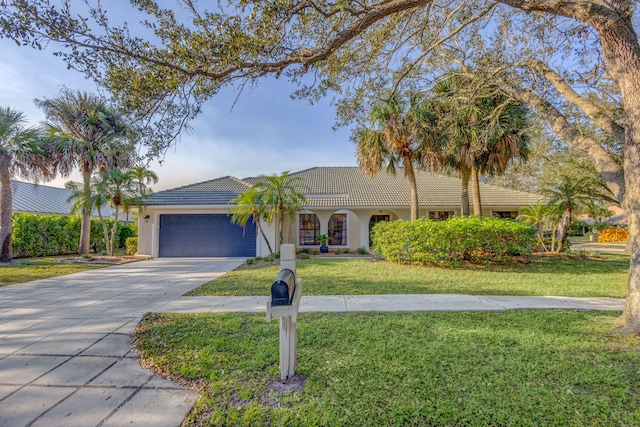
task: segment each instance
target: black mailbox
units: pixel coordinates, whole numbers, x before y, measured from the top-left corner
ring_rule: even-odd
[[[278,277],[271,287],[271,306],[286,305],[290,305],[293,295],[295,287],[295,276],[292,270],[286,269],[280,270],[280,272]]]

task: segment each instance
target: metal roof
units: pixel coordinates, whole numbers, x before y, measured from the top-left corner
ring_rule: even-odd
[[[70,215],[73,202],[66,201],[74,194],[72,190],[31,183],[11,180],[12,200],[12,209],[13,213],[28,213],[66,215]],[[113,213],[111,208],[108,207],[103,210],[103,217],[113,217]],[[98,217],[97,213],[94,208],[91,216]]]
[[[316,167],[289,174],[302,179],[296,185],[297,189],[308,196],[306,207],[348,208],[353,207],[410,207],[410,190],[401,168],[395,176],[382,171],[370,178],[357,167]],[[262,177],[253,177],[241,179],[228,176],[212,180],[151,194],[147,200],[147,205],[224,205],[243,191],[255,184]],[[459,205],[461,196],[461,179],[420,171],[416,171],[419,201],[421,206],[444,207]],[[543,202],[542,196],[491,185],[480,184],[483,207],[502,206],[521,206]]]
[[[14,213],[35,213],[48,214],[69,215],[71,209],[72,203],[66,201],[74,194],[71,190],[18,181],[11,181],[12,196],[12,207]]]

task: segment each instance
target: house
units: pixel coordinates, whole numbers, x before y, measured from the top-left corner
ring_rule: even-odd
[[[68,201],[73,194],[72,190],[12,180],[11,183],[13,213],[33,213],[40,214],[69,215],[73,203]]]
[[[12,214],[23,213],[61,215],[66,216],[71,214],[73,203],[70,199],[73,195],[73,191],[65,188],[60,188],[37,184],[13,180],[11,181],[12,199]],[[106,207],[103,211],[103,217],[114,217],[111,208]],[[97,211],[94,210],[91,216],[98,217]]]
[[[256,233],[256,225],[251,222],[244,228],[231,223],[229,201],[262,179],[258,177],[240,179],[229,176],[155,193],[148,197],[145,210],[140,216],[138,254],[153,257],[203,257],[268,255],[268,250],[263,238]],[[302,179],[296,184],[306,196],[308,202],[302,211],[297,212],[293,221],[286,218],[284,230],[284,243],[294,243],[299,247],[318,248],[317,237],[321,233],[329,235],[329,247],[333,249],[370,248],[370,230],[376,222],[410,218],[410,188],[401,170],[396,176],[381,172],[369,179],[358,167],[317,167],[289,174]],[[416,175],[420,207],[419,215],[438,220],[460,214],[461,179],[419,171]],[[541,196],[490,185],[481,185],[483,215],[515,218],[522,206],[539,203],[543,200]],[[275,224],[266,224],[263,219],[261,225],[272,247],[276,251],[277,233]]]

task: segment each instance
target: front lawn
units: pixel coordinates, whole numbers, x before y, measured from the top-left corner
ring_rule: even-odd
[[[50,257],[44,257],[42,258],[15,259],[8,263],[0,263],[0,287],[20,283],[64,275],[107,266],[105,265],[83,264],[60,262],[60,258]]]
[[[451,268],[404,266],[377,260],[316,258],[297,262],[298,277],[302,278],[304,295],[379,294],[447,294],[560,296],[625,297],[629,267],[629,255],[607,255],[600,259],[535,258],[530,264],[506,266],[478,266]],[[278,274],[279,265],[259,265],[239,268],[193,291],[188,295],[268,295],[272,284]]]
[[[484,426],[607,426],[640,425],[640,338],[636,336],[606,336],[616,325],[617,313],[556,311],[511,311],[498,313],[304,313],[299,317],[298,372],[306,381],[303,390],[280,394],[273,390],[279,376],[278,359],[278,322],[265,323],[264,314],[150,315],[140,324],[136,333],[136,344],[146,360],[161,372],[197,384],[204,392],[187,421],[189,426]]]

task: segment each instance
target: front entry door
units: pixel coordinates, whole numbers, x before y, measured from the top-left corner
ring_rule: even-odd
[[[388,215],[372,215],[370,220],[369,223],[369,245],[371,248],[372,244],[371,233],[373,226],[379,222],[385,221],[388,222],[390,221],[390,216]]]

